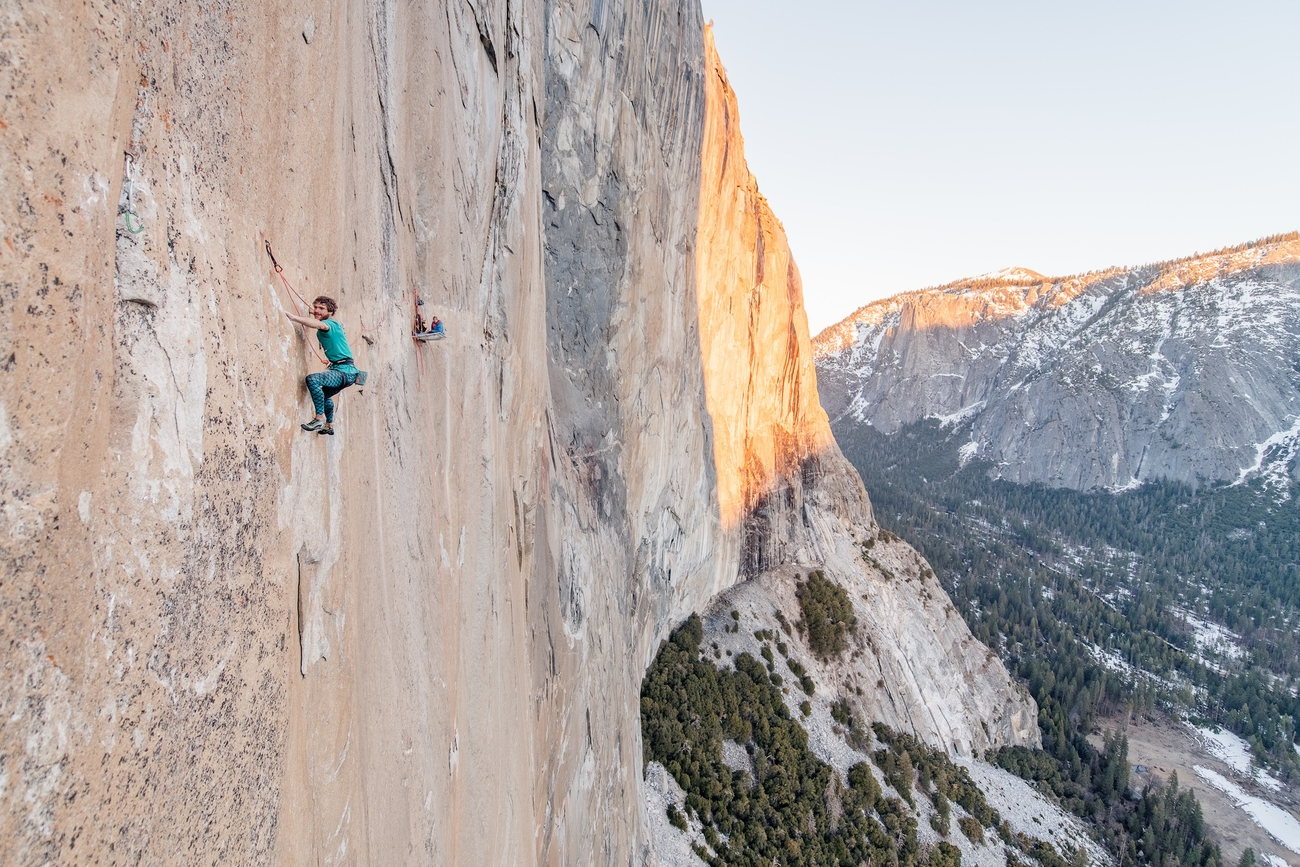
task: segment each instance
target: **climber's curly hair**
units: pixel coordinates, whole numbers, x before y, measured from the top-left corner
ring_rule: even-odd
[[[321,304],[327,308],[332,317],[337,310],[338,306],[335,300],[331,297],[322,295],[315,298],[312,305]]]

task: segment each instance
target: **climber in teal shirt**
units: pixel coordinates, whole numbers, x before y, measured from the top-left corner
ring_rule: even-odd
[[[324,435],[333,435],[334,396],[357,381],[358,372],[341,323],[332,318],[337,310],[337,304],[331,297],[319,296],[313,301],[310,319],[286,312],[286,316],[292,321],[316,330],[319,342],[329,363],[329,370],[306,376],[306,384],[311,394],[315,410],[314,419],[301,425],[303,430]]]

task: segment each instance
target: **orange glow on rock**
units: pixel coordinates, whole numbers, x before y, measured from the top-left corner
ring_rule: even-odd
[[[736,97],[716,52],[712,30],[706,26],[706,101],[699,217],[696,248],[696,281],[707,410],[711,416],[720,510],[724,527],[736,527],[749,509],[775,488],[780,478],[795,475],[803,461],[833,445],[828,420],[818,398],[810,337],[803,305],[801,281],[783,229],[762,195],[745,161]]]

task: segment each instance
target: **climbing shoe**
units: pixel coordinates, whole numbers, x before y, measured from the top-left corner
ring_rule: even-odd
[[[334,435],[334,430],[332,424],[326,423],[316,432],[320,435]]]
[[[324,424],[321,420],[313,418],[312,420],[301,425],[301,428],[305,431],[312,432],[321,430]]]

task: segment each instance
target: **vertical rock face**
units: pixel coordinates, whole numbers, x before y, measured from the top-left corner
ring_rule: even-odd
[[[518,863],[539,857],[538,828],[553,826],[541,780],[557,714],[536,686],[551,664],[545,631],[532,633],[554,578],[539,571],[548,531],[539,506],[550,495],[539,179],[544,28],[541,5],[497,2],[421,7],[379,3],[310,5],[274,3],[26,5],[5,20],[3,234],[3,485],[3,776],[1,820],[5,863]],[[299,432],[311,409],[300,379],[320,367],[300,330],[283,317],[296,304],[270,267],[263,236],[302,295],[331,294],[369,386],[342,393],[336,437]],[[450,324],[450,339],[420,349],[408,337],[415,290]]]
[[[693,2],[470,2],[429,6],[347,2],[330,6],[275,3],[24,5],[1,24],[6,101],[0,109],[0,274],[0,630],[5,656],[0,691],[0,847],[6,863],[623,864],[648,858],[639,803],[638,685],[649,655],[672,624],[738,580],[845,551],[871,521],[867,497],[829,438],[817,401],[795,268],[739,154],[734,107]],[[301,329],[283,318],[297,303],[289,291],[331,295],[369,385],[342,393],[335,437],[300,432],[311,408],[300,380],[320,367]],[[447,341],[416,346],[408,332],[416,294],[449,325]],[[1010,695],[1004,672],[972,673],[942,652],[936,669]]]
[[[537,600],[531,628],[546,663],[536,668],[536,697],[547,718],[539,737],[537,802],[549,811],[539,819],[540,860],[571,864],[622,864],[647,857],[638,786],[640,778],[639,681],[656,642],[673,624],[735,579],[734,562],[718,518],[700,355],[693,260],[703,124],[703,26],[696,2],[657,0],[648,2],[580,1],[547,5],[546,118],[542,133],[542,229],[545,240],[546,350],[551,404],[547,407],[548,547],[539,554]]]
[[[624,574],[633,579],[618,591],[626,614],[661,629],[720,590],[715,551],[720,543],[700,363],[692,250],[698,206],[699,151],[704,115],[702,95],[702,24],[694,3],[663,2],[645,5],[599,2],[554,5],[548,8],[547,111],[542,141],[542,188],[547,294],[546,332],[553,406],[550,419],[562,554],[558,568],[565,627],[570,637],[582,637],[602,573]],[[586,562],[589,551],[600,550],[600,562]]]
[[[706,123],[702,156],[703,173],[696,259],[706,399],[713,424],[713,453],[718,475],[718,500],[723,523],[730,528],[743,524],[742,573],[750,577],[781,561],[798,514],[789,507],[798,499],[806,482],[814,483],[822,473],[820,456],[831,453],[838,459],[826,415],[817,400],[816,381],[799,274],[782,228],[759,189],[745,159],[736,97],[707,31]],[[849,485],[844,502],[857,510],[852,519],[868,524],[872,521],[866,498]],[[835,465],[832,478],[844,478],[843,466]]]

